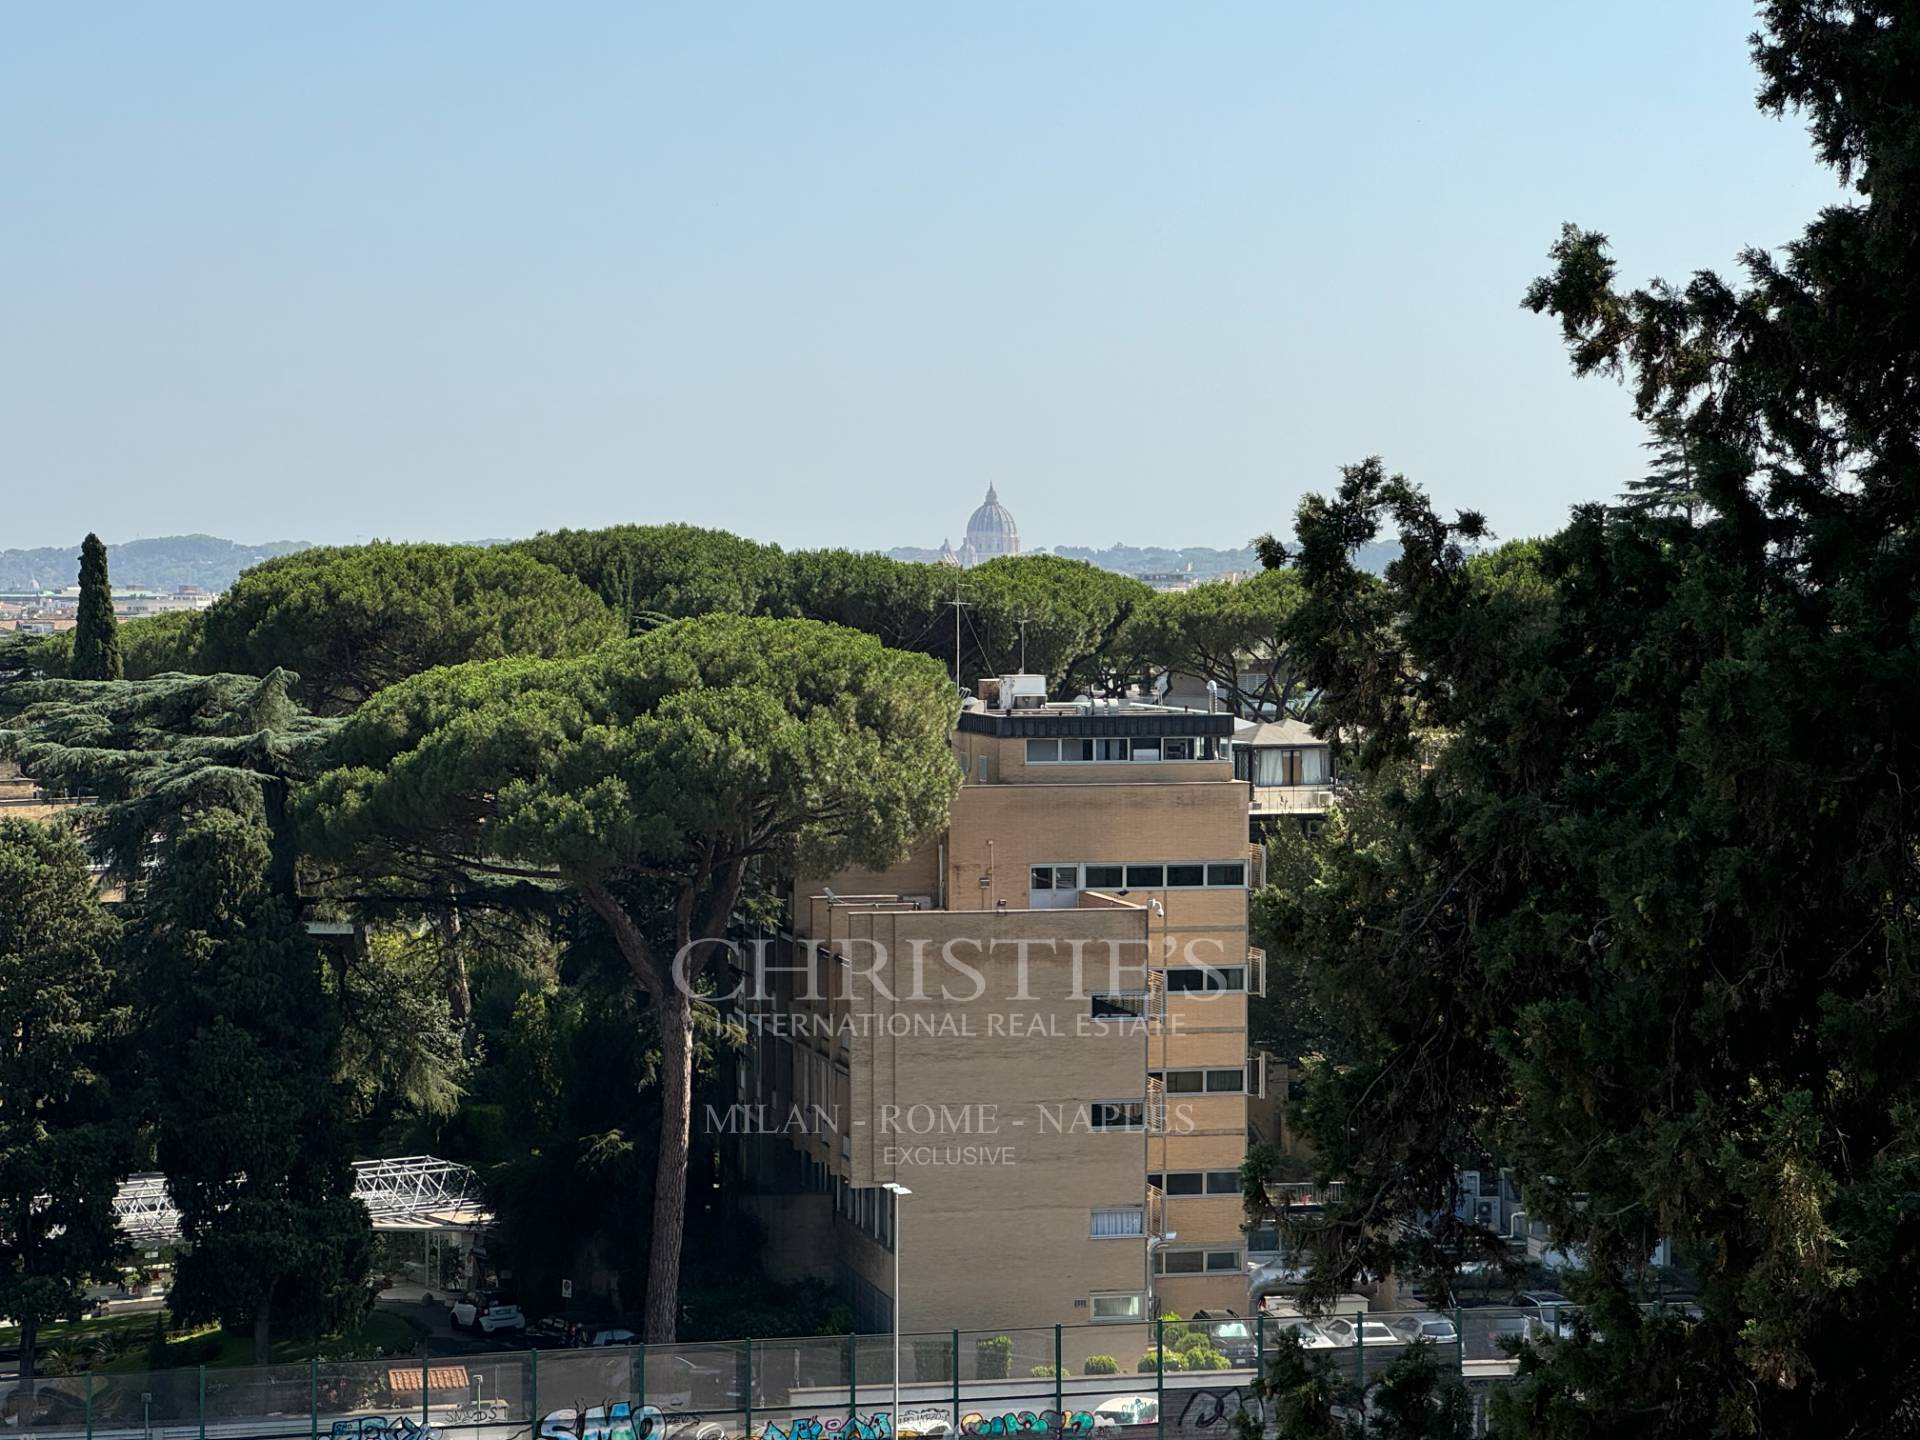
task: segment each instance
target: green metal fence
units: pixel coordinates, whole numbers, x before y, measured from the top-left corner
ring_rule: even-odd
[[[940,1440],[964,1436],[1163,1440],[1231,1440],[1236,1416],[1264,1414],[1252,1382],[1285,1333],[1294,1330],[1365,1391],[1394,1357],[1424,1343],[1475,1388],[1497,1383],[1513,1373],[1512,1344],[1522,1337],[1541,1342],[1571,1332],[1572,1315],[1534,1307],[1404,1315],[1342,1314],[1309,1321],[1256,1317],[906,1334],[899,1339],[900,1375],[894,1376],[892,1335],[844,1335],[622,1347],[553,1349],[255,1367],[90,1373],[39,1379],[30,1397],[15,1380],[0,1379],[0,1425],[40,1440],[884,1440]]]

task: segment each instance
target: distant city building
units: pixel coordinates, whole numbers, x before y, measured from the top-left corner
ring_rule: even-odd
[[[1010,512],[999,502],[995,488],[990,483],[984,502],[974,511],[967,524],[962,544],[957,550],[944,538],[938,554],[938,564],[960,568],[970,568],[988,559],[1021,554],[1021,545],[1016,524]],[[910,558],[909,552],[896,552],[896,558]]]

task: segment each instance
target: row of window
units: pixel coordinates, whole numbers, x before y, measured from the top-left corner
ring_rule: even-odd
[[[1224,1094],[1240,1094],[1246,1091],[1246,1072],[1244,1067],[1231,1068],[1215,1068],[1173,1069],[1161,1071],[1149,1070],[1149,1078],[1161,1080],[1167,1095]]]
[[[1241,1193],[1240,1175],[1236,1169],[1204,1171],[1149,1173],[1147,1183],[1170,1196],[1237,1195]]]
[[[1244,1266],[1243,1252],[1239,1249],[1160,1249],[1155,1254],[1155,1272],[1162,1276],[1175,1275],[1217,1273],[1238,1273]]]
[[[892,1192],[873,1187],[853,1187],[843,1177],[835,1176],[833,1180],[835,1209],[837,1213],[884,1247],[891,1250],[895,1233],[896,1213],[896,1198]]]
[[[1170,968],[1164,972],[1167,992],[1171,994],[1186,993],[1220,993],[1245,991],[1248,987],[1248,974],[1246,966],[1199,967],[1189,966]]]
[[[1244,860],[1225,862],[1178,862],[1139,864],[1060,864],[1038,865],[1030,867],[1030,889],[1040,891],[1115,890],[1119,889],[1246,888],[1248,867]]]
[[[1153,762],[1202,760],[1224,756],[1208,757],[1205,739],[1194,737],[1116,738],[1029,738],[1026,742],[1026,760],[1028,764]]]

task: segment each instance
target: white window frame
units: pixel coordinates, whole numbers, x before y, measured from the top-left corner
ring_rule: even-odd
[[[1146,1311],[1144,1292],[1132,1291],[1128,1292],[1095,1292],[1089,1295],[1089,1310],[1092,1324],[1137,1324],[1143,1322]],[[1127,1312],[1122,1314],[1103,1314],[1101,1310],[1102,1302],[1124,1301],[1128,1307]]]
[[[1126,1240],[1143,1238],[1145,1234],[1145,1207],[1138,1205],[1119,1206],[1096,1207],[1089,1211],[1089,1237],[1096,1240]],[[1131,1228],[1102,1228],[1103,1217],[1111,1224],[1130,1224]]]

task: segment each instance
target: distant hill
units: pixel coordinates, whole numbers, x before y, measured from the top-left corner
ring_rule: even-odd
[[[1238,549],[1141,547],[1118,544],[1100,549],[1075,546],[1056,546],[1051,553],[1129,575],[1191,574],[1196,580],[1236,573],[1247,574],[1262,568],[1251,546]],[[1379,541],[1361,547],[1357,559],[1361,568],[1377,574],[1400,552],[1397,542]],[[939,560],[939,551],[901,546],[888,552],[891,558],[901,561],[929,563]]]
[[[111,579],[116,587],[128,589],[171,589],[183,585],[196,585],[211,591],[226,590],[242,570],[269,558],[310,548],[308,541],[280,541],[248,546],[205,534],[134,540],[108,546]],[[0,591],[56,590],[77,583],[79,542],[69,547],[0,550]]]

